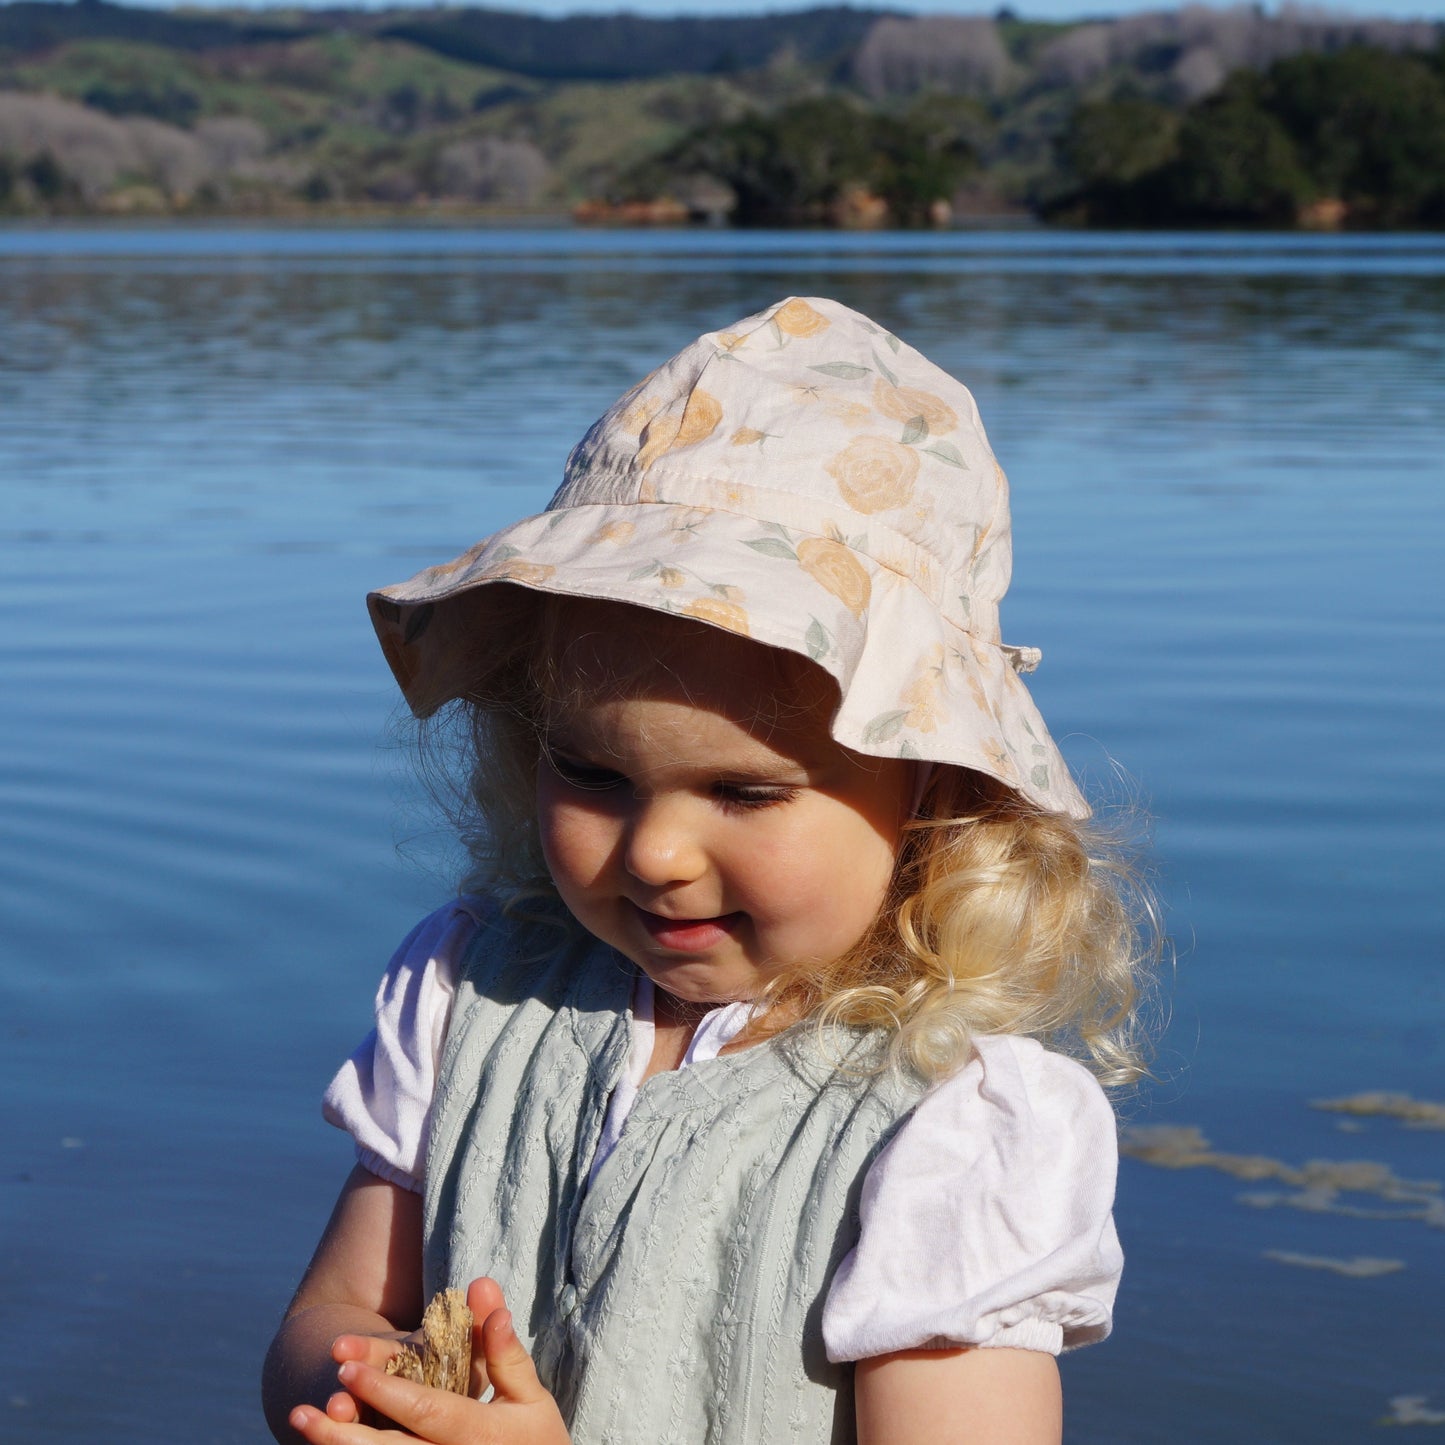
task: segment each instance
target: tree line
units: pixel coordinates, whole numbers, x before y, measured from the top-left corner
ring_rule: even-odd
[[[1087,224],[1124,226],[1348,224],[1375,227],[1437,227],[1445,224],[1445,47],[1417,56],[1358,46],[1331,55],[1301,55],[1277,62],[1262,73],[1237,71],[1215,92],[1180,112],[1139,97],[1125,96],[1080,105],[1060,143],[1066,181],[1042,208],[1049,217]]]
[[[1294,8],[1183,8],[1077,23],[1031,22],[1012,13],[919,16],[837,7],[754,17],[651,19],[623,13],[554,19],[481,9],[219,12],[133,8],[98,0],[0,3],[0,213],[247,213],[584,207],[600,219],[708,217],[740,224],[927,225],[970,214],[1032,215],[1061,225],[1434,226],[1445,223],[1445,54],[1442,27]]]

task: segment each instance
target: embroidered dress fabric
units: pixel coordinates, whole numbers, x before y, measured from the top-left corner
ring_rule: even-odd
[[[1107,1336],[1122,1260],[1111,1214],[1116,1159],[1115,1128],[1111,1109],[1094,1079],[1080,1066],[1023,1037],[979,1037],[970,1063],[928,1093],[864,1177],[859,1244],[842,1261],[825,1303],[822,1332],[831,1361],[857,1360],[901,1349],[957,1345],[1008,1346],[1057,1353]],[[376,1027],[336,1075],[324,1097],[324,1117],[352,1134],[364,1167],[415,1192],[421,1190],[431,1101],[456,978],[479,919],[465,898],[424,919],[397,951],[377,993]],[[620,1139],[653,1047],[651,984],[643,977],[634,992],[630,1060],[611,1100],[592,1173]],[[682,1067],[713,1059],[746,1023],[748,1005],[735,1003],[713,1010],[700,1023]]]

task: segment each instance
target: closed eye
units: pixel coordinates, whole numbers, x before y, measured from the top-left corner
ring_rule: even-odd
[[[568,786],[585,791],[606,791],[626,785],[627,779],[616,771],[596,766],[547,747],[544,752],[544,756],[552,771]]]
[[[781,805],[793,801],[801,791],[800,787],[784,784],[747,784],[724,781],[714,785],[713,796],[726,810],[746,811]]]

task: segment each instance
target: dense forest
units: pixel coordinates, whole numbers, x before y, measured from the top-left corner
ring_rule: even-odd
[[[601,221],[729,221],[735,224],[937,225],[997,215],[1094,226],[1428,227],[1445,225],[1445,30],[1429,23],[1365,20],[1315,9],[1197,6],[1072,24],[1032,22],[1013,14],[910,17],[880,10],[834,7],[750,17],[650,19],[624,13],[551,19],[494,9],[156,11],[89,0],[18,3],[0,4],[0,215],[572,214]]]

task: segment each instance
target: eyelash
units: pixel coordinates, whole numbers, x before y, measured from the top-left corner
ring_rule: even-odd
[[[798,796],[800,789],[788,785],[750,786],[722,783],[714,787],[714,796],[725,811],[753,811],[789,803]]]
[[[714,785],[712,792],[715,799],[724,810],[730,812],[748,812],[789,803],[795,799],[801,790],[791,785],[754,785],[720,782]],[[607,792],[627,785],[627,779],[622,775],[607,769],[593,767],[552,750],[547,750],[543,756],[558,778],[569,787],[586,792]]]
[[[608,791],[625,783],[625,779],[621,775],[606,769],[592,767],[547,748],[544,753],[544,758],[554,773],[568,786],[585,791]]]

